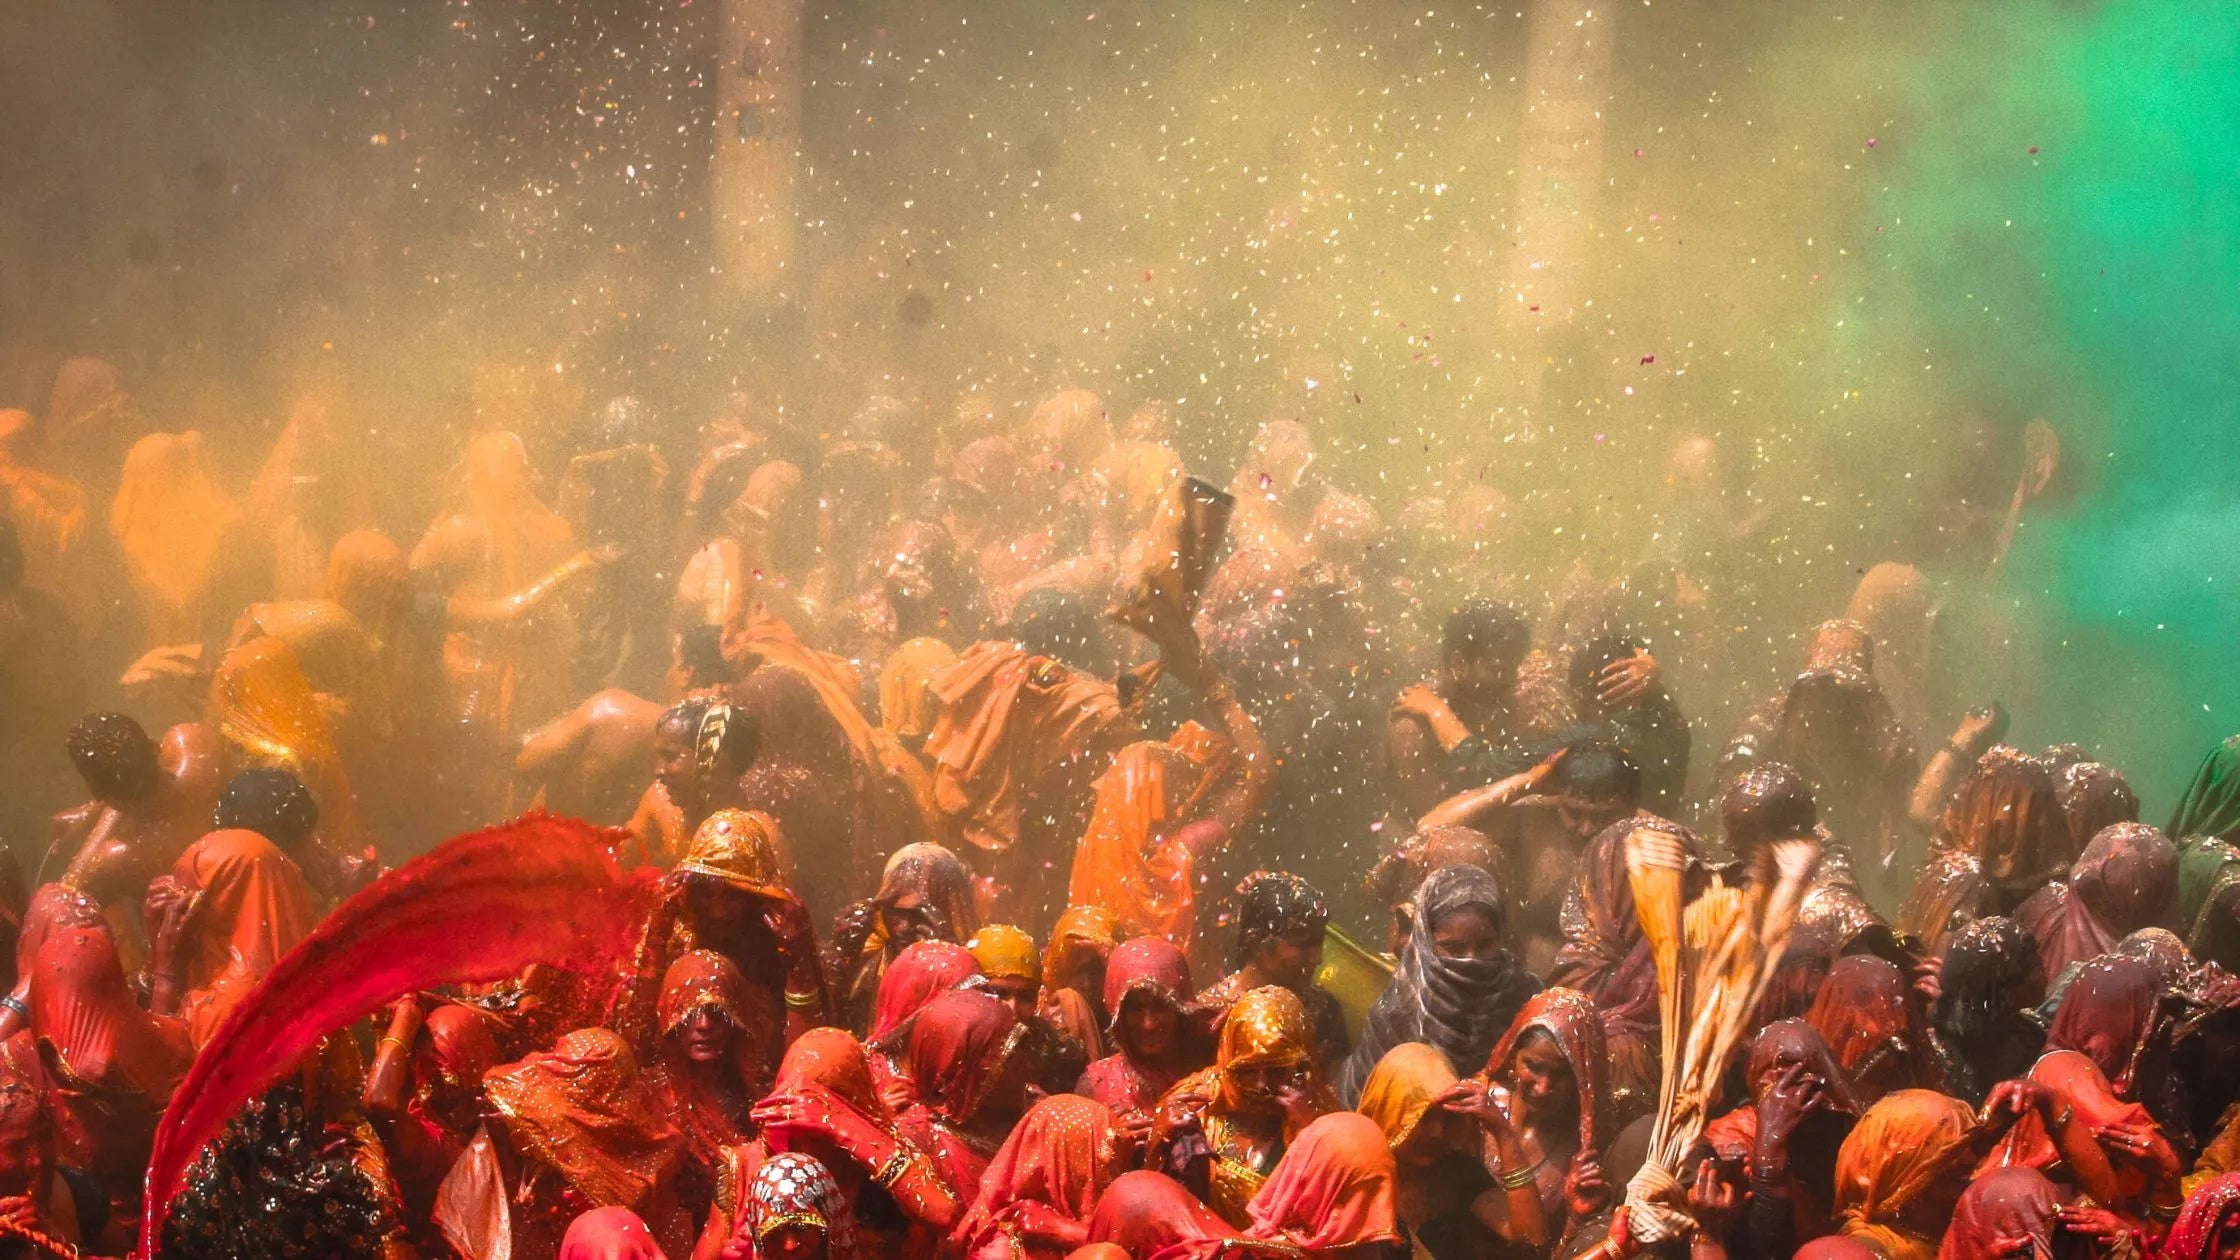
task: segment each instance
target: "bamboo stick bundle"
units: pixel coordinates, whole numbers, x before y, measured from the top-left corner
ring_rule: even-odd
[[[1764,846],[1753,854],[1746,882],[1737,888],[1716,877],[1691,901],[1685,894],[1691,859],[1676,835],[1643,827],[1627,836],[1627,864],[1636,912],[1655,959],[1660,997],[1662,1073],[1647,1162],[1628,1187],[1629,1227],[1645,1243],[1686,1236],[1694,1225],[1682,1208],[1678,1169],[1709,1119],[1723,1071],[1761,997],[1772,961],[1781,954],[1818,862],[1819,846],[1811,840],[1787,840]]]

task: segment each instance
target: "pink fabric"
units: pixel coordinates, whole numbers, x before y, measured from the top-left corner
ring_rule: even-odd
[[[560,1246],[558,1260],[667,1260],[643,1221],[626,1207],[604,1207],[585,1213],[571,1224]]]

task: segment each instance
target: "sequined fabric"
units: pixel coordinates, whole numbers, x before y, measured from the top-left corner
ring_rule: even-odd
[[[717,880],[741,892],[770,897],[790,897],[783,876],[774,821],[767,814],[739,809],[722,809],[709,816],[697,829],[679,870]]]
[[[772,1232],[789,1226],[813,1228],[824,1232],[826,1260],[854,1260],[861,1252],[854,1220],[831,1173],[821,1162],[807,1155],[789,1152],[770,1156],[754,1174],[746,1195],[746,1228],[758,1245]]]
[[[679,1130],[664,1117],[626,1042],[611,1030],[590,1027],[566,1035],[551,1052],[535,1054],[487,1075],[484,1089],[518,1150],[561,1173],[576,1192],[599,1206],[628,1206],[643,1213],[657,1184],[674,1169],[683,1145]]]

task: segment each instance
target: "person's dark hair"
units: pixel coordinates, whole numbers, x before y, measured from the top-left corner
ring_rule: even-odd
[[[1799,771],[1783,763],[1766,762],[1738,777],[1725,793],[1720,804],[1721,823],[1729,844],[1739,853],[1749,844],[1814,835],[1819,824],[1812,786]]]
[[[217,829],[245,829],[259,833],[281,850],[293,850],[311,835],[319,822],[319,809],[307,787],[294,775],[283,769],[255,768],[238,773],[222,791],[212,818]]]
[[[1641,771],[1637,763],[1622,747],[1610,742],[1596,741],[1569,745],[1553,776],[1556,788],[1564,794],[1589,800],[1622,802],[1637,806],[1641,798]]]
[[[67,750],[79,775],[96,799],[112,802],[140,801],[154,791],[160,774],[157,746],[138,722],[123,713],[99,712],[77,719],[67,735]]]
[[[1238,924],[1235,966],[1244,967],[1261,944],[1306,929],[1321,928],[1327,924],[1329,913],[1324,897],[1302,877],[1285,872],[1272,872],[1251,879],[1239,891]]]
[[[730,678],[731,668],[723,657],[721,628],[713,625],[696,625],[685,630],[679,639],[678,656],[680,664],[696,685],[719,685]]]
[[[1471,600],[1458,607],[1446,620],[1442,641],[1442,657],[1449,660],[1458,655],[1469,661],[1492,657],[1512,665],[1520,664],[1531,649],[1531,629],[1529,620],[1523,612],[1512,605],[1490,600]]]
[[[1593,637],[1572,654],[1568,672],[1568,679],[1572,692],[1583,704],[1593,702],[1597,696],[1599,676],[1610,664],[1633,657],[1646,646],[1640,639],[1624,634],[1608,634]]]
[[[696,760],[704,772],[722,778],[736,778],[752,764],[759,750],[759,726],[751,714],[741,708],[710,697],[692,697],[664,711],[657,724],[660,731],[694,745]]]
[[[2016,995],[2025,994],[2040,970],[2039,952],[2034,937],[2015,920],[2001,915],[1976,919],[1956,934],[1946,947],[1940,975],[1941,993],[1932,1010],[1932,1023],[1948,1040],[1961,1045],[1975,1044],[2000,1030],[2004,1018],[2014,1009]]]

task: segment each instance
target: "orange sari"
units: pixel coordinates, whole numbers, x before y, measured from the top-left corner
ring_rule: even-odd
[[[293,649],[277,637],[262,637],[245,642],[225,653],[213,677],[205,722],[223,738],[228,763],[236,768],[259,767],[286,769],[305,784],[319,807],[320,834],[337,848],[354,848],[359,838],[355,797],[326,717]]]
[[[221,559],[229,535],[241,519],[241,509],[214,483],[197,429],[181,433],[154,433],[140,439],[128,452],[110,516],[110,531],[124,556],[129,577],[141,601],[150,643],[159,645],[200,639],[210,580]]]
[[[684,1138],[666,1115],[623,1038],[604,1028],[585,1028],[564,1036],[555,1048],[492,1071],[485,1079],[485,1092],[518,1151],[558,1173],[575,1193],[594,1206],[625,1206],[651,1222],[658,1237],[673,1245],[688,1227],[665,1193],[683,1152]]]
[[[1002,852],[1018,842],[1033,804],[1057,803],[1065,793],[1064,773],[1079,765],[1084,783],[1094,774],[1100,754],[1119,747],[1133,735],[1135,726],[1110,684],[1075,673],[1051,659],[1031,656],[1016,643],[993,641],[976,644],[935,677],[932,687],[942,711],[924,746],[925,755],[933,764],[933,802],[939,818],[976,847]]]
[[[1966,1146],[1974,1126],[1974,1114],[1966,1104],[1930,1090],[1898,1090],[1872,1106],[1842,1145],[1837,1162],[1834,1208],[1842,1234],[1865,1243],[1890,1260],[1934,1260],[1938,1238],[1916,1224],[1945,1218],[1967,1179]]]
[[[1210,790],[1221,781],[1230,757],[1229,741],[1189,721],[1168,742],[1142,741],[1123,748],[1108,771],[1097,780],[1095,809],[1074,854],[1068,901],[1071,906],[1100,906],[1118,918],[1125,936],[1160,935],[1188,954],[1193,944],[1195,917],[1194,854],[1176,836]]]
[[[180,942],[184,996],[180,1010],[195,1047],[201,1047],[227,1015],[311,929],[317,918],[312,895],[295,863],[257,832],[237,829],[211,832],[189,848],[176,864],[171,877],[186,891],[199,894]]]

